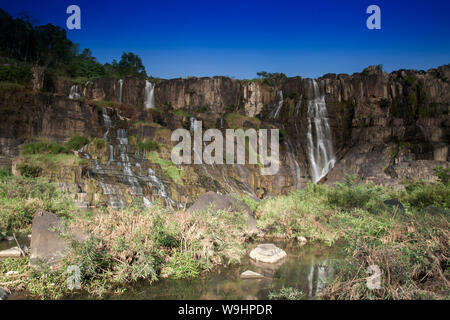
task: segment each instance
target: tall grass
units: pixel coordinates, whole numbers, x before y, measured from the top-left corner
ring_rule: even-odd
[[[340,241],[346,258],[335,265],[337,278],[323,293],[323,298],[332,299],[436,299],[449,298],[450,287],[446,272],[450,253],[448,242],[450,236],[448,215],[449,211],[450,187],[448,183],[427,183],[421,182],[407,185],[405,192],[357,182],[353,179],[348,179],[343,183],[330,187],[308,184],[303,190],[294,192],[288,195],[262,201],[257,210],[258,226],[271,236],[290,238],[304,236],[310,240],[317,240],[330,244]],[[366,268],[371,265],[378,265],[382,271],[382,287],[377,290],[369,290],[366,284],[367,277]],[[389,198],[399,198],[406,207],[406,212],[389,210],[382,201]],[[443,209],[432,214],[422,211],[429,204]]]

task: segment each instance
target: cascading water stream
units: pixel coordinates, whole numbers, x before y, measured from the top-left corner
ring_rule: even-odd
[[[120,208],[125,206],[125,202],[122,198],[122,191],[117,183],[107,183],[111,178],[111,174],[114,179],[131,188],[131,194],[135,196],[141,197],[145,206],[151,206],[152,202],[144,195],[144,186],[147,185],[153,189],[153,195],[163,198],[166,204],[170,206],[176,205],[181,206],[171,199],[166,190],[164,183],[157,177],[152,169],[148,168],[148,172],[143,172],[142,168],[143,162],[146,158],[137,153],[137,157],[128,154],[128,146],[129,142],[127,129],[121,128],[117,128],[108,113],[108,109],[104,108],[102,111],[103,123],[106,130],[104,137],[107,142],[109,150],[109,158],[104,169],[95,159],[94,171],[100,179],[99,184],[103,190],[103,194],[108,196],[108,205],[115,208]],[[114,150],[116,150],[116,159],[114,159]],[[112,133],[114,129],[116,133],[115,137]],[[135,173],[133,170],[133,166],[137,168]]]
[[[308,91],[307,114],[308,129],[307,130],[308,153],[311,169],[311,174],[313,182],[317,182],[327,174],[334,165],[336,160],[333,147],[331,131],[329,124],[327,109],[325,101],[325,95],[320,93],[319,87],[317,81],[312,78],[309,83]]]
[[[140,184],[138,179],[132,170],[130,160],[127,152],[128,140],[128,134],[126,130],[119,128],[117,131],[117,139],[119,142],[118,147],[120,154],[121,162],[123,169],[124,179],[127,185],[131,187],[133,194],[139,196],[143,196],[143,189]]]
[[[123,85],[123,80],[121,79],[118,80],[119,86],[119,103],[122,103],[122,99]]]
[[[175,203],[168,195],[166,191],[165,187],[162,181],[158,179],[158,178],[155,173],[151,168],[148,168],[148,176],[151,182],[151,184],[155,192],[155,195],[157,195],[163,198],[167,206],[173,206]]]
[[[145,109],[150,109],[155,108],[154,86],[155,85],[151,82],[147,80],[146,80],[145,92],[144,101],[144,105]]]
[[[78,85],[72,85],[70,91],[69,95],[69,99],[74,100],[80,99],[81,95],[80,96],[79,89],[80,89]]]
[[[276,109],[275,107],[273,114],[272,112],[272,117],[273,119],[277,119],[278,118],[284,102],[283,95],[282,91],[280,89],[277,93],[278,100],[277,102]]]

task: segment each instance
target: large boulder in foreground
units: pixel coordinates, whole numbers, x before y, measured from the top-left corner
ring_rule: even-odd
[[[283,259],[287,256],[286,252],[280,248],[277,247],[273,244],[260,244],[254,249],[249,254],[250,258],[258,262],[269,263],[276,263]]]
[[[37,210],[34,216],[32,224],[32,231],[30,249],[30,265],[35,266],[39,265],[41,263],[46,263],[50,265],[54,265],[62,259],[66,255],[70,248],[70,240],[66,237],[62,238],[61,234],[63,233],[68,235],[76,240],[81,241],[86,239],[87,235],[80,230],[71,229],[69,233],[61,218],[52,213],[39,210]]]
[[[222,210],[229,211],[238,211],[242,212],[247,213],[247,226],[251,231],[256,232],[257,229],[256,224],[256,220],[253,215],[252,211],[248,205],[241,201],[228,195],[219,194],[211,191],[204,194],[197,199],[194,203],[187,211],[190,213],[198,212],[202,212],[208,209],[214,211]]]

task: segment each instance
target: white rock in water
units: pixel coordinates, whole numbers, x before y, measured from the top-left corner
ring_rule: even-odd
[[[305,243],[307,242],[307,239],[306,238],[302,236],[298,236],[297,239],[298,242]]]
[[[277,247],[273,244],[260,244],[254,249],[249,254],[250,258],[256,261],[266,263],[275,263],[286,257],[287,255],[285,251]]]
[[[240,277],[244,279],[260,279],[265,277],[261,274],[250,270],[246,270],[248,271],[243,272]]]
[[[13,258],[22,256],[22,250],[18,247],[17,246],[12,248],[0,251],[0,257],[5,258]]]

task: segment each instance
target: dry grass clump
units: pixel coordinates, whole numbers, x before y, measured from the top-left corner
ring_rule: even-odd
[[[157,206],[150,208],[144,208],[132,207],[121,210],[108,209],[104,212],[81,218],[76,219],[75,225],[90,231],[92,239],[84,243],[75,243],[73,253],[67,260],[80,263],[84,277],[90,284],[94,283],[93,278],[112,285],[143,279],[152,282],[161,277],[182,278],[190,278],[198,276],[201,272],[210,270],[213,266],[239,262],[244,253],[244,233],[245,219],[243,214],[236,212],[220,212],[188,213],[184,211],[174,211]],[[102,294],[98,287],[91,290],[98,294]],[[111,285],[102,287],[111,289]]]
[[[347,247],[348,258],[338,263],[337,279],[321,293],[324,299],[448,299],[450,292],[449,272],[447,268],[450,252],[448,244],[450,235],[448,219],[444,216],[433,217],[425,215],[418,218],[413,217],[389,230],[385,236],[378,239],[371,237],[357,239]],[[370,265],[377,265],[381,271],[381,289],[368,289],[367,280],[370,275],[366,271]]]

